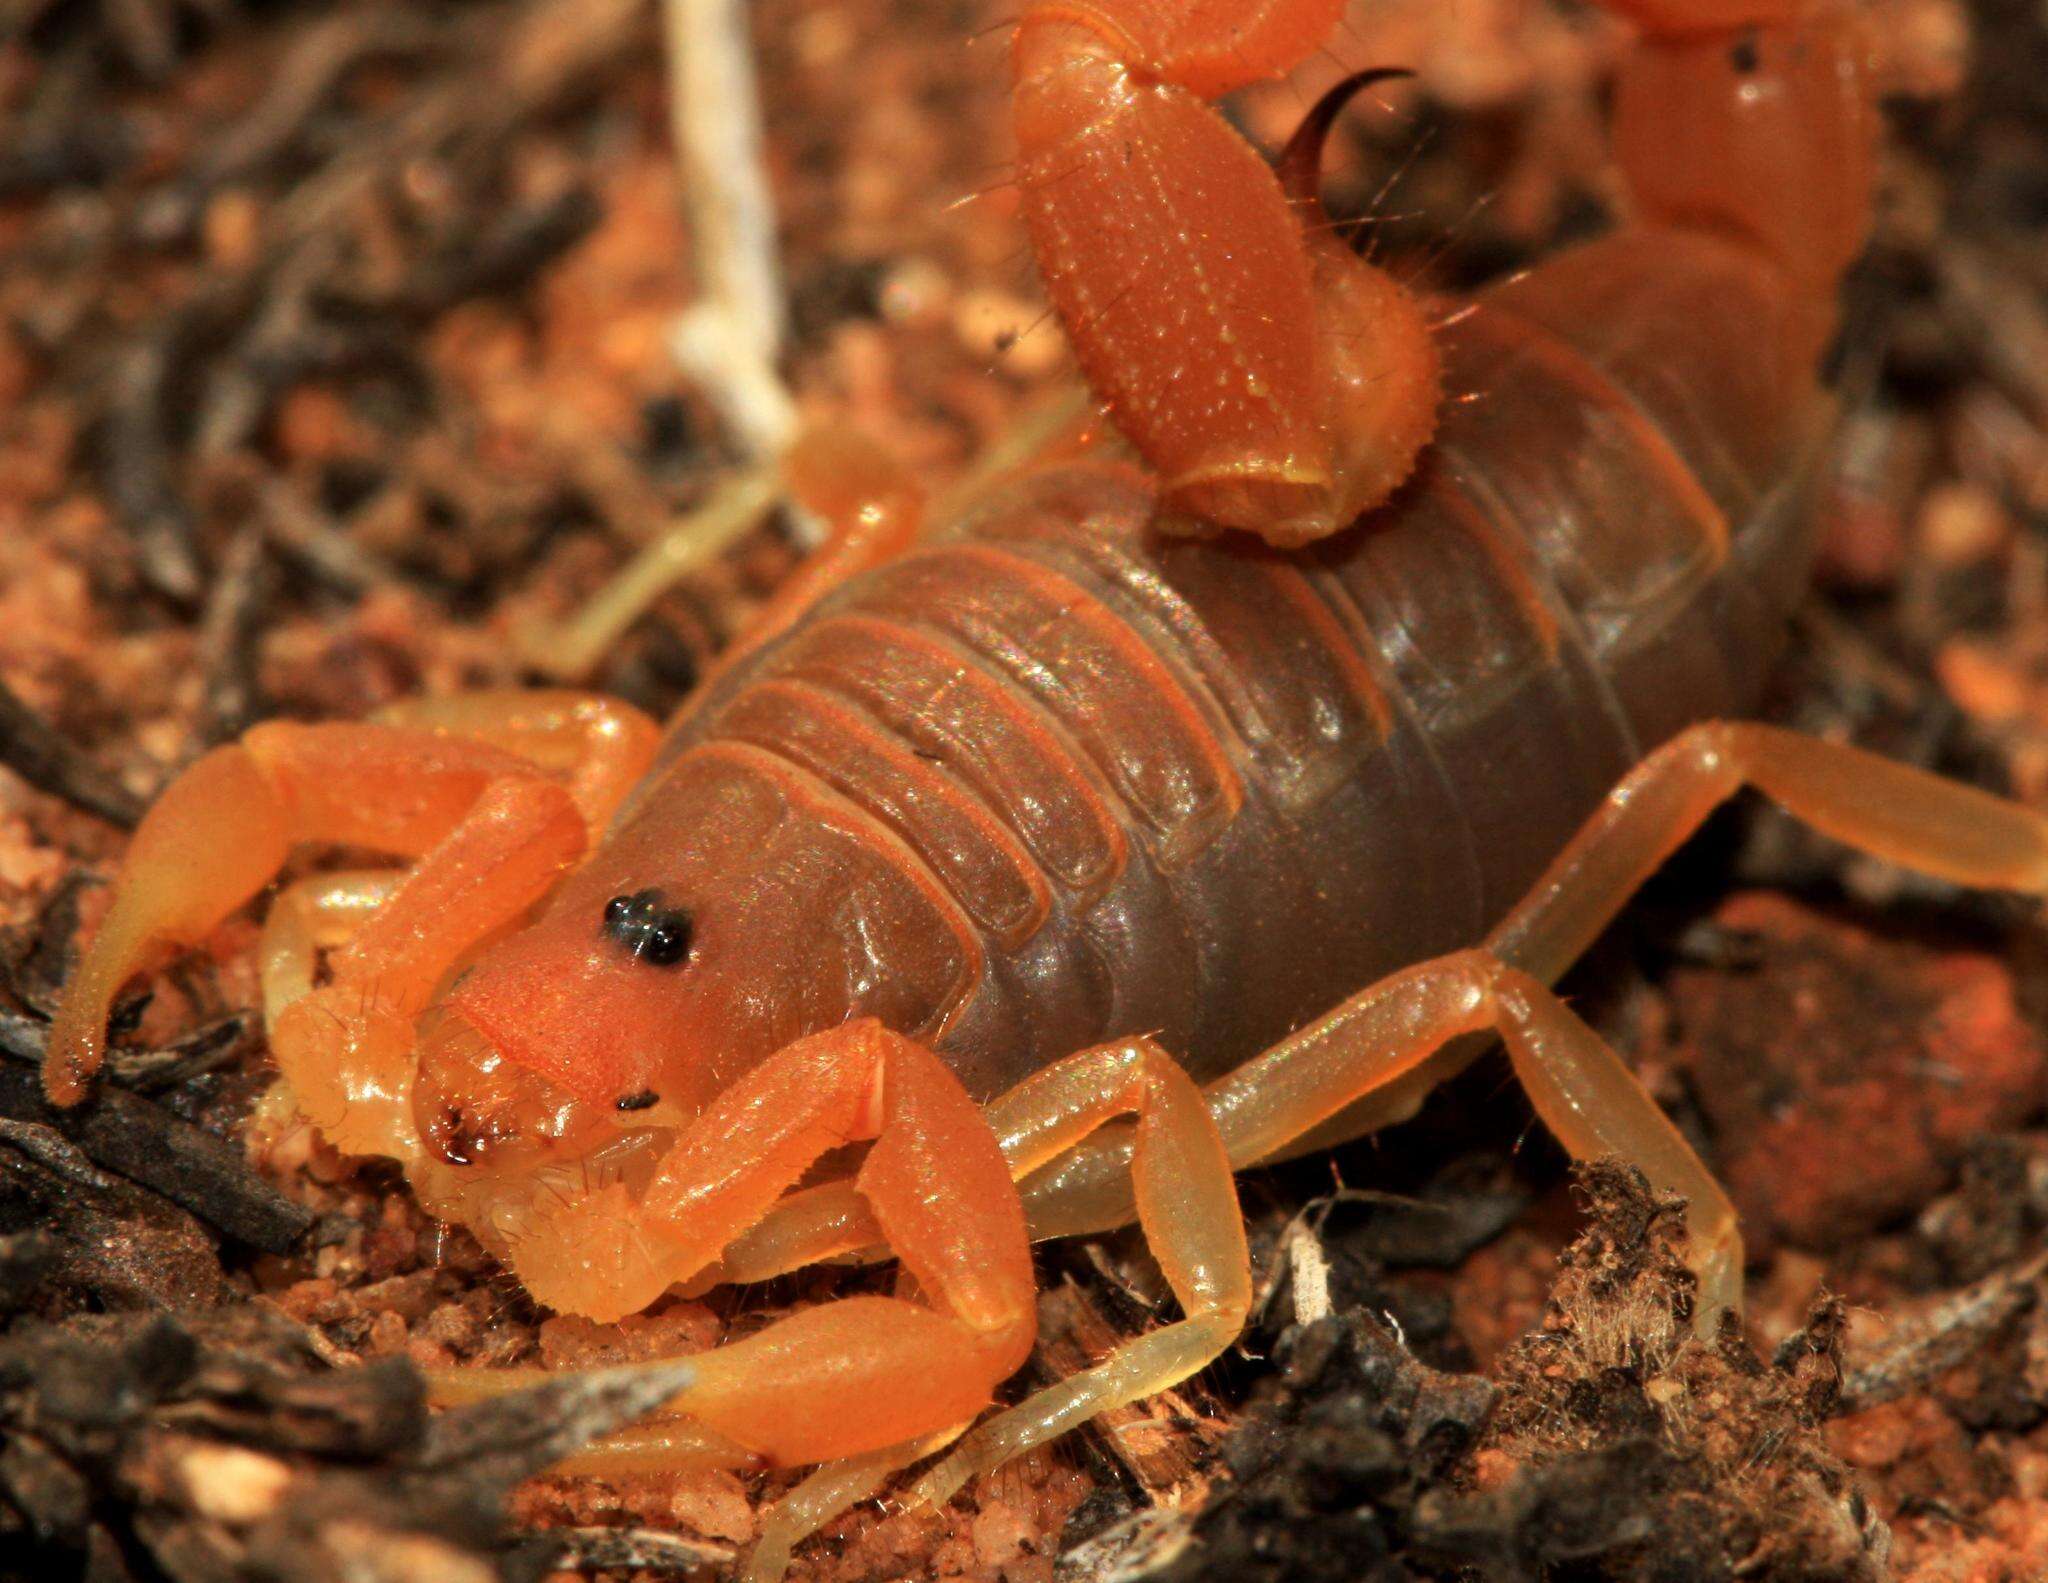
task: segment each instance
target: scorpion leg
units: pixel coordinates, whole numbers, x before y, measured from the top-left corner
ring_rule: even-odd
[[[791,625],[816,599],[849,576],[901,552],[923,525],[923,494],[912,477],[874,446],[837,430],[811,429],[801,433],[779,464],[756,468],[724,484],[701,506],[648,546],[570,621],[534,629],[520,640],[530,662],[551,675],[570,679],[587,674],[663,593],[756,527],[782,499],[790,499],[826,524],[827,539],[779,588],[746,631],[718,660],[721,668]]]
[[[916,480],[899,462],[875,445],[841,431],[813,430],[802,435],[783,460],[786,485],[797,501],[826,523],[830,533],[824,543],[786,578],[741,635],[718,657],[721,671],[788,629],[829,593],[856,574],[896,557],[914,542],[923,525],[924,492]]]
[[[593,842],[651,762],[662,732],[655,722],[636,708],[603,696],[567,689],[479,689],[440,697],[414,699],[387,706],[373,717],[376,724],[422,729],[499,748],[561,780],[578,807]]]
[[[511,1267],[539,1302],[570,1299],[577,1312],[601,1318],[637,1311],[704,1266],[828,1150],[851,1141],[875,1140],[854,1184],[925,1301],[857,1296],[801,1311],[744,1340],[701,1355],[698,1378],[667,1405],[778,1465],[806,1464],[876,1451],[971,1419],[1030,1350],[1035,1321],[1034,1284],[1024,1223],[1010,1174],[980,1110],[939,1058],[869,1019],[798,1040],[731,1085],[682,1133],[636,1200],[616,1181],[546,1211],[511,1241]]]
[[[413,1159],[422,1151],[412,1105],[417,1018],[448,971],[479,941],[525,914],[585,852],[586,826],[568,790],[545,779],[506,777],[487,785],[461,819],[405,876],[392,896],[329,961],[330,981],[284,1007],[277,1017],[271,1052],[302,1114],[343,1150]]]
[[[1714,808],[1748,784],[1815,829],[1887,860],[1962,884],[2048,895],[2048,818],[1990,794],[1851,748],[1752,723],[1708,722],[1683,732],[1626,776],[1522,902],[1494,929],[1479,951],[1441,959],[1384,980],[1208,1088],[1208,1100],[1237,1168],[1271,1157],[1357,1100],[1401,1086],[1431,1062],[1438,1078],[1451,1069],[1435,1055],[1457,1033],[1498,1031],[1544,1122],[1581,1158],[1610,1151],[1630,1158],[1657,1184],[1688,1196],[1703,1278],[1702,1321],[1738,1292],[1739,1265],[1733,1215],[1721,1190],[1622,1063],[1546,989],[1609,924],[1638,887]],[[1129,1194],[1119,1178],[1130,1146],[1090,1143],[1022,1184],[1035,1236],[1117,1225],[1128,1218]]]
[[[202,939],[274,877],[293,845],[314,840],[366,846],[410,856],[424,851],[460,818],[486,784],[519,766],[506,755],[417,733],[360,725],[310,726],[274,722],[254,728],[237,744],[210,751],[174,780],[146,815],[124,859],[109,912],[75,973],[52,1031],[45,1068],[46,1090],[61,1105],[77,1102],[103,1057],[105,1017],[116,991],[165,947],[190,945]]]
[[[1707,722],[1682,732],[1626,776],[1524,900],[1490,935],[1487,946],[1505,961],[1552,983],[1614,918],[1631,895],[1712,810],[1747,784],[1817,831],[1890,862],[1968,887],[2048,894],[2048,818],[1989,793],[1855,749],[1754,722]]]
[[[969,1479],[1104,1412],[1167,1389],[1211,1363],[1241,1331],[1252,1300],[1249,1257],[1229,1159],[1198,1088],[1174,1059],[1149,1038],[1137,1038],[1079,1053],[1036,1074],[989,1108],[989,1121],[1007,1144],[1011,1168],[1060,1155],[1115,1116],[1136,1115],[1131,1174],[1139,1221],[1185,1317],[1124,1344],[1101,1363],[1040,1392],[973,1429],[959,1447],[919,1480],[912,1498],[942,1505]]]
[[[258,957],[266,1031],[274,1037],[279,1016],[287,1007],[313,990],[319,953],[341,946],[391,899],[404,877],[402,870],[342,870],[314,875],[287,886],[273,901],[264,922]]]
[[[767,1515],[741,1575],[741,1583],[775,1583],[787,1572],[794,1546],[861,1501],[873,1497],[892,1474],[933,1454],[958,1436],[965,1424],[926,1437],[827,1465],[814,1472],[773,1506]]]

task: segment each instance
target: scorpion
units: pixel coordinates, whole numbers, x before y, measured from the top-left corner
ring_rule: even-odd
[[[1638,34],[1616,80],[1611,144],[1630,202],[1620,226],[1456,305],[1416,294],[1340,241],[1317,202],[1319,153],[1353,80],[1331,93],[1270,165],[1213,108],[1218,96],[1297,65],[1337,26],[1341,0],[1029,0],[1011,38],[1018,186],[1041,278],[1100,407],[930,531],[916,480],[842,436],[799,442],[786,475],[833,531],[663,731],[630,706],[563,690],[409,700],[358,723],[263,723],[180,774],[142,821],[52,1030],[44,1082],[59,1104],[85,1097],[121,985],[251,901],[305,842],[373,849],[407,866],[304,878],[275,898],[258,950],[273,1057],[297,1109],[342,1151],[395,1158],[431,1213],[470,1228],[543,1306],[610,1321],[663,1297],[836,1259],[897,1259],[896,1291],[823,1302],[699,1355],[661,1415],[579,1455],[579,1469],[820,1466],[770,1513],[750,1565],[772,1579],[800,1539],[919,1460],[912,1499],[935,1503],[1018,1452],[1202,1370],[1240,1333],[1253,1291],[1233,1172],[1393,1124],[1492,1041],[1571,1155],[1619,1155],[1686,1202],[1701,1326],[1740,1304],[1741,1240],[1729,1197],[1624,1063],[1550,988],[1648,875],[1722,801],[1751,786],[1827,835],[1958,884],[2048,895],[2048,818],[1846,746],[1744,722],[1804,583],[1833,403],[1817,372],[1869,214],[1876,129],[1868,51],[1853,13],[1829,0],[1613,0]],[[1033,1243],[1136,1219],[1181,1310],[1095,1366],[985,1417],[1035,1339]],[[514,1387],[531,1369],[441,1378],[443,1400]]]

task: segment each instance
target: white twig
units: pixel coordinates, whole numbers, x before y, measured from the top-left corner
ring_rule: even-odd
[[[682,315],[672,330],[671,349],[687,375],[702,385],[734,436],[753,460],[779,457],[795,430],[795,406],[775,367],[787,324],[775,243],[774,213],[764,169],[761,118],[750,44],[747,0],[662,0],[670,74],[672,124],[699,273],[700,300]]]
[[[1304,1217],[1295,1217],[1286,1228],[1283,1244],[1292,1281],[1296,1324],[1306,1326],[1328,1316],[1333,1310],[1330,1288],[1330,1267],[1317,1232]]]

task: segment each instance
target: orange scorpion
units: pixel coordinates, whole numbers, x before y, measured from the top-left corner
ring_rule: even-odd
[[[2048,819],[1975,790],[1733,716],[1750,704],[1806,572],[1812,483],[1832,413],[1815,370],[1868,219],[1875,117],[1857,19],[1828,0],[1617,0],[1640,34],[1615,87],[1613,149],[1632,201],[1627,223],[1463,304],[1421,300],[1338,242],[1315,201],[1316,165],[1341,89],[1269,167],[1208,102],[1296,64],[1335,28],[1341,0],[1031,0],[1012,39],[1023,212],[1050,297],[1121,440],[1067,436],[928,535],[914,485],[847,442],[799,445],[790,482],[836,529],[664,734],[631,708],[576,693],[494,693],[401,704],[364,723],[263,724],[180,775],[143,821],[51,1036],[47,1091],[77,1103],[101,1062],[112,996],[167,948],[200,942],[310,841],[389,852],[407,869],[313,877],[276,898],[260,949],[275,1061],[299,1110],[342,1150],[397,1158],[431,1212],[471,1228],[543,1305],[606,1320],[687,1291],[849,1255],[900,1260],[898,1293],[824,1302],[701,1355],[662,1416],[584,1454],[584,1468],[822,1465],[769,1516],[752,1571],[772,1578],[799,1539],[905,1466],[941,1451],[912,1498],[942,1503],[974,1473],[1205,1367],[1241,1330],[1253,1292],[1233,1171],[1397,1122],[1494,1035],[1546,1125],[1576,1157],[1618,1154],[1688,1201],[1703,1325],[1740,1300],[1741,1248],[1730,1200],[1626,1067],[1548,988],[1705,813],[1747,784],[1837,839],[1961,884],[2048,894]],[[1112,1227],[1136,1216],[1183,1315],[1008,1411],[982,1414],[1034,1343],[1033,1239]],[[525,1382],[518,1370],[439,1382],[444,1398]],[[852,1175],[816,1181],[818,1162],[860,1143]]]

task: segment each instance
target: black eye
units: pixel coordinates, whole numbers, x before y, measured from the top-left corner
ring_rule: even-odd
[[[637,1092],[625,1095],[616,1101],[616,1109],[622,1112],[633,1112],[650,1108],[659,1103],[659,1095],[651,1089],[644,1089]]]
[[[1746,76],[1757,71],[1760,65],[1760,49],[1756,36],[1752,33],[1741,37],[1731,46],[1729,58],[1732,68],[1739,74]]]
[[[612,898],[606,905],[602,927],[605,934],[627,948],[639,960],[658,966],[672,966],[685,961],[689,954],[693,932],[691,915],[684,908],[667,906],[662,892],[652,888]]]

